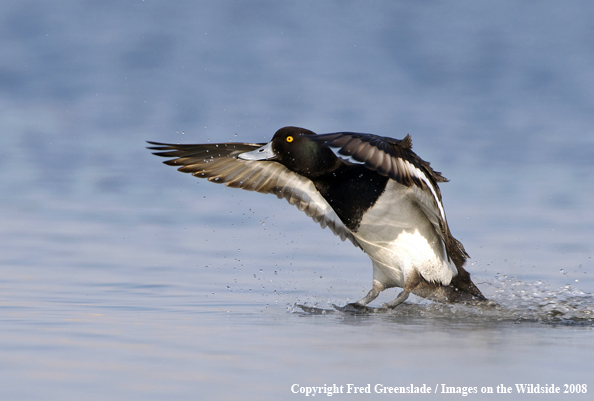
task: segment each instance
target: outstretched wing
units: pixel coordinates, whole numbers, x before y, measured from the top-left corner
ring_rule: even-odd
[[[265,144],[233,143],[182,145],[169,144],[154,142],[149,142],[152,146],[148,148],[157,152],[152,153],[158,156],[173,158],[163,163],[173,166],[179,166],[178,170],[215,183],[223,183],[227,186],[252,191],[275,194],[279,198],[283,198],[320,224],[322,228],[329,227],[334,234],[339,236],[343,241],[348,238],[355,246],[359,246],[355,238],[340,220],[332,208],[316,189],[312,181],[291,171],[278,162],[272,161],[253,161],[238,159],[238,155],[259,148]]]
[[[462,245],[451,235],[442,202],[441,193],[437,182],[447,182],[446,178],[431,168],[429,163],[423,160],[412,151],[412,141],[410,135],[401,140],[373,135],[347,132],[327,134],[315,136],[312,140],[329,147],[337,157],[347,164],[364,164],[367,168],[392,179],[403,185],[413,188],[411,200],[417,204],[427,217],[444,243],[448,256],[453,260],[456,266],[461,267],[468,256]]]

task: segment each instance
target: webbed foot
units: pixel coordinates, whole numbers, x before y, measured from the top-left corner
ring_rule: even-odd
[[[317,315],[331,314],[336,312],[336,310],[332,309],[326,309],[314,307],[307,306],[305,305],[297,304],[294,306],[301,309],[305,312],[310,314]]]
[[[390,309],[383,307],[375,308],[377,307],[371,307],[357,303],[350,303],[344,306],[332,305],[335,309],[341,312],[346,313],[357,314],[380,313],[387,313]]]

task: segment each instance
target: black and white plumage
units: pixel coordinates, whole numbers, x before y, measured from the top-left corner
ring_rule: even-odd
[[[404,288],[400,295],[380,309],[390,309],[403,302],[411,292],[417,295],[442,302],[469,302],[486,300],[463,267],[468,256],[463,247],[450,233],[438,184],[447,180],[412,151],[412,141],[409,135],[401,140],[368,134],[344,132],[320,135],[299,127],[286,127],[277,131],[270,143],[231,143],[192,145],[179,145],[150,142],[155,155],[172,158],[164,164],[179,166],[178,170],[235,188],[274,194],[299,208],[323,227],[328,227],[343,240],[348,239],[367,253],[373,264],[373,285],[366,297],[347,306],[347,310],[378,310],[366,306],[385,289],[393,287]]]

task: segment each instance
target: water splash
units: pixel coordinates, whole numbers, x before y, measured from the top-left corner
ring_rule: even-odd
[[[486,325],[513,324],[531,324],[594,326],[594,296],[569,285],[563,286],[557,289],[552,289],[542,281],[526,282],[519,281],[505,277],[497,277],[491,284],[491,290],[487,293],[491,303],[483,306],[456,304],[442,304],[423,300],[417,303],[406,303],[387,313],[379,314],[365,314],[366,318],[375,315],[402,323],[421,324],[430,324],[443,323],[449,326],[457,324],[463,325],[472,324]],[[289,305],[286,310],[291,313],[308,314],[296,305]],[[329,313],[319,313],[337,315],[331,308],[323,307]]]
[[[507,278],[498,278],[494,284],[495,292],[492,298],[498,305],[499,313],[508,319],[518,322],[536,322],[549,324],[582,325],[594,325],[594,295],[584,292],[570,285],[566,285],[556,289],[551,289],[549,285],[541,281],[529,282],[522,282]]]

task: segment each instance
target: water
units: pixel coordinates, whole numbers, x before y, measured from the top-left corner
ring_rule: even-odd
[[[411,3],[301,2],[297,3],[133,2],[74,3],[55,1],[1,3],[0,126],[3,144],[0,154],[0,398],[9,400],[265,399],[305,398],[290,390],[316,386],[383,386],[477,387],[473,399],[526,399],[534,396],[517,394],[516,384],[554,385],[585,384],[594,392],[592,326],[594,322],[593,233],[594,88],[591,36],[594,7],[584,2]],[[356,316],[341,314],[311,316],[294,307],[298,302],[325,308],[361,298],[370,288],[371,264],[363,253],[319,227],[296,209],[274,197],[224,188],[176,172],[144,149],[144,140],[183,142],[266,141],[284,125],[300,125],[320,133],[347,130],[402,137],[412,134],[414,150],[452,181],[441,186],[451,229],[473,257],[468,267],[480,289],[499,306],[488,310],[432,303],[415,297],[391,314]],[[335,394],[344,399],[373,399],[397,395]],[[589,393],[564,396],[542,395],[548,399],[589,399]],[[446,399],[464,395],[440,393],[409,398]],[[398,292],[388,289],[378,301],[389,301]],[[514,388],[512,394],[497,394],[500,384]]]

